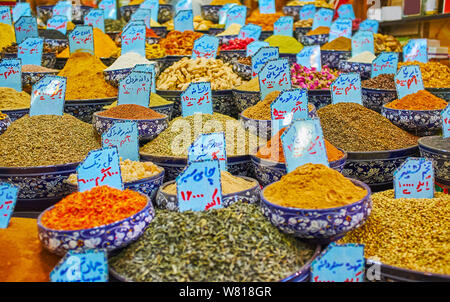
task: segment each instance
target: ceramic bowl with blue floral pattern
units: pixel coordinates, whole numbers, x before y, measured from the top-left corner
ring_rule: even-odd
[[[314,89],[312,90],[308,90],[308,101],[309,103],[314,105],[317,110],[321,108],[331,104],[332,103],[331,94],[331,90],[329,89]],[[295,88],[300,88],[298,87],[292,87]]]
[[[69,42],[68,39],[45,39],[44,41],[44,45],[46,46],[53,52],[59,53],[69,46]]]
[[[22,89],[26,92],[30,94],[32,90],[32,86],[36,83],[41,79],[47,75],[56,75],[60,71],[48,72],[24,72],[23,70],[22,75]]]
[[[13,122],[18,119],[29,113],[29,108],[25,108],[23,109],[19,109],[5,110],[1,110],[2,113],[7,114],[11,121],[12,122]]]
[[[42,24],[47,24],[48,19],[52,18],[53,14],[53,9],[54,5],[45,5],[41,6],[37,6],[36,11],[37,9],[37,18],[38,18],[44,23]],[[88,14],[88,12],[93,8],[89,6],[77,5],[73,5],[72,8],[72,21],[78,21],[83,22],[83,20],[84,16]]]
[[[365,80],[370,78],[371,76],[372,64],[370,63],[353,62],[345,61],[341,61],[339,65],[339,70],[346,73],[351,73],[355,72],[360,74],[361,80]]]
[[[237,35],[216,35],[216,36],[219,40],[219,45],[226,44],[230,41],[237,38],[239,36]]]
[[[321,50],[321,62],[322,66],[327,66],[332,69],[338,69],[340,63],[346,61],[350,58],[351,58],[351,51],[347,51],[327,50]]]
[[[420,155],[432,161],[435,173],[435,181],[446,186],[450,186],[450,138],[444,138],[441,136],[426,136],[428,137],[423,137],[418,140]]]
[[[151,28],[155,33],[158,37],[163,38],[165,38],[166,37],[168,32],[167,27],[163,26],[159,26],[155,27],[157,26]]]
[[[124,69],[108,70],[103,71],[103,74],[106,82],[115,87],[119,87],[119,82],[123,79],[130,73],[133,68],[122,68]]]
[[[294,30],[294,36],[297,40],[297,41],[301,42],[302,36],[306,35],[312,28],[313,27],[296,27]]]
[[[303,6],[299,6],[295,5],[297,6],[285,6],[282,8],[283,14],[287,16],[291,16],[294,17],[294,22],[299,20],[300,18],[300,10],[301,10]]]
[[[328,42],[329,34],[310,35],[306,35],[306,34],[300,37],[300,41],[304,46],[323,45],[327,43]]]
[[[159,4],[158,15],[158,20],[154,20],[160,22],[158,23],[163,23],[169,21],[173,16],[173,9],[172,5],[168,4]],[[128,23],[131,18],[131,17],[138,9],[140,5],[124,5],[126,6],[121,6],[119,10],[121,15],[123,19]]]
[[[0,120],[0,135],[4,133],[11,124],[12,121],[11,120],[7,114],[6,116],[1,119]]]
[[[211,21],[214,23],[219,23],[219,11],[222,7],[222,5],[202,5],[201,8],[201,15],[203,19]]]
[[[447,101],[448,102],[450,102],[450,88],[425,88],[425,90],[429,91],[429,92],[438,97]]]
[[[268,38],[273,35],[273,30],[269,31],[267,31],[263,30],[261,33],[259,40],[264,40]]]
[[[174,103],[169,103],[171,104],[156,106],[152,106],[149,108],[161,114],[167,115],[169,121],[170,120],[172,119],[172,115]]]
[[[94,113],[102,110],[104,106],[110,105],[118,98],[115,97],[111,98],[96,99],[76,100],[66,100],[64,106],[64,112],[70,114],[83,121],[87,123],[92,123],[92,118]]]
[[[297,62],[297,54],[295,53],[280,53],[279,56],[280,59],[287,59],[289,63],[290,66]]]
[[[367,108],[375,111],[381,114],[381,110],[384,104],[386,104],[396,99],[397,98],[397,94],[396,90],[390,90],[380,89],[368,88],[362,87],[361,91],[362,93],[362,100],[363,106]]]
[[[220,28],[214,28],[212,27],[208,30],[208,34],[211,35],[216,36],[226,30],[225,29],[224,27]]]
[[[54,52],[44,52],[43,54],[42,52],[41,66],[53,69],[53,68],[57,69],[61,69],[56,67],[57,63],[56,53]],[[2,53],[3,58],[17,58],[17,53]]]

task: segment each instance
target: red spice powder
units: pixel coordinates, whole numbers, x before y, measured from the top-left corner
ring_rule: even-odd
[[[99,116],[109,117],[113,118],[130,119],[155,119],[164,117],[164,115],[157,112],[149,108],[143,106],[132,104],[124,104],[126,105],[121,105],[113,107],[109,109],[98,113]]]

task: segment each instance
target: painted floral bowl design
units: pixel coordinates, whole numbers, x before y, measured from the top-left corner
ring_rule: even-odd
[[[284,6],[282,9],[284,15],[289,16],[295,17],[294,18],[294,22],[299,20],[300,18],[300,10],[301,10],[303,6]]]
[[[257,181],[251,178],[240,176],[249,181],[254,182],[254,186],[246,190],[241,191],[230,194],[223,195],[222,202],[224,207],[227,207],[231,205],[236,202],[241,201],[245,203],[258,204],[260,200],[260,186]],[[179,206],[178,199],[176,194],[170,194],[163,191],[165,187],[175,183],[175,180],[164,183],[160,188],[157,193],[155,203],[155,207],[158,209],[165,209],[173,211],[179,211]]]
[[[361,92],[362,90],[362,100],[363,106],[367,108],[375,111],[381,114],[381,110],[384,104],[388,103],[396,99],[397,95],[396,90],[375,89],[362,87]]]
[[[219,11],[222,7],[222,5],[202,5],[201,8],[201,15],[203,19],[211,21],[214,23],[218,23],[219,21]]]
[[[68,58],[56,57],[54,67],[50,67],[46,66],[44,67],[59,69],[63,69],[67,62]],[[105,65],[108,67],[113,64],[113,62],[117,59],[113,57],[110,58],[100,58],[100,59],[104,65]]]
[[[76,100],[66,100],[64,106],[64,112],[70,114],[83,121],[90,124],[92,121],[93,114],[96,112],[101,111],[104,106],[110,105],[118,98],[115,97],[111,98],[96,99]]]
[[[11,120],[7,114],[4,118],[0,119],[0,135],[4,133],[10,125],[12,121]]]
[[[13,122],[18,119],[29,113],[29,108],[25,108],[23,109],[19,109],[5,110],[1,110],[2,113],[7,114],[11,121],[12,122]]]
[[[251,160],[253,165],[254,171],[255,176],[259,183],[264,187],[272,183],[280,180],[283,175],[287,174],[286,168],[286,164],[281,162],[277,162],[270,160],[260,158],[254,155],[251,155]],[[329,162],[330,168],[331,168],[341,173],[347,160],[347,153],[343,150],[338,148],[341,152],[345,153],[343,157],[335,161]]]
[[[322,66],[327,66],[332,69],[338,69],[340,63],[346,61],[350,58],[351,58],[351,51],[346,51],[326,50],[321,50],[321,62]]]
[[[435,173],[435,178],[437,182],[446,186],[450,186],[450,138],[446,139],[448,144],[446,149],[438,147],[435,143],[433,145],[433,140],[442,140],[443,143],[445,139],[440,136],[429,136],[427,137],[423,137],[418,140],[420,155],[432,161]]]
[[[167,115],[169,121],[170,120],[172,119],[172,115],[174,103],[169,103],[171,104],[156,106],[151,106],[150,108],[155,111],[161,114]]]
[[[47,24],[48,19],[52,18],[53,14],[53,6],[55,5],[45,5],[43,6],[38,6],[36,7],[37,13],[37,18],[38,18],[45,24]]]
[[[119,82],[123,79],[131,72],[132,68],[122,68],[124,69],[108,70],[103,71],[103,74],[106,82],[115,87],[119,87]]]
[[[342,173],[344,176],[357,179],[371,186],[372,188],[388,186],[392,186],[394,171],[409,157],[417,157],[419,154],[418,145],[401,149],[393,150],[366,152],[353,152],[347,151],[347,160]]]
[[[168,55],[164,57],[162,61],[161,72],[180,60],[185,57],[190,58],[190,55]]]
[[[308,101],[309,103],[314,105],[317,110],[321,108],[331,104],[332,102],[330,89],[315,89],[311,90],[308,90]],[[292,87],[295,88],[300,88],[298,87]]]
[[[381,114],[391,121],[396,126],[417,136],[427,136],[435,134],[442,129],[441,112],[443,110],[408,110],[394,109],[386,107],[386,105],[382,105]]]
[[[54,230],[43,226],[41,220],[44,214],[54,207],[51,207],[47,209],[38,216],[38,237],[44,247],[52,253],[62,256],[69,250],[78,251],[82,251],[88,249],[105,249],[109,253],[113,251],[126,246],[139,238],[143,233],[155,216],[155,212],[151,200],[146,196],[148,201],[146,206],[140,211],[122,220],[109,224],[87,229],[77,230]]]
[[[320,34],[318,35],[304,35],[300,37],[300,41],[304,46],[321,45],[325,44],[328,42],[329,34]]]
[[[168,118],[169,117],[165,116],[161,118],[151,119],[141,119],[135,120],[115,118],[107,117],[98,115],[98,113],[94,113],[92,123],[98,134],[101,135],[109,129],[115,122],[122,121],[137,121],[138,132],[139,142],[147,142],[153,139],[160,133],[165,130],[168,126]]]
[[[226,30],[225,29],[224,27],[220,27],[216,28],[212,27],[208,30],[208,34],[211,35],[216,36]]]
[[[55,75],[60,71],[56,71],[54,72],[22,72],[22,87],[24,91],[30,94],[32,90],[32,86],[45,76],[48,75]]]
[[[251,76],[252,72],[251,67],[252,66],[237,62],[234,62],[233,65],[233,71],[240,76],[243,80],[247,81],[251,80]],[[234,94],[234,89],[233,92]]]
[[[42,20],[43,24],[47,24],[48,19],[52,18],[53,14],[53,9],[54,5],[45,5],[43,6],[37,6],[37,17]],[[84,17],[84,16],[93,8],[89,6],[77,5],[79,6],[73,5],[72,8],[72,21],[78,21],[82,22]]]
[[[363,225],[369,216],[372,208],[371,191],[368,185],[358,180],[350,179],[355,185],[366,190],[367,194],[364,198],[354,203],[345,206],[327,209],[302,209],[285,207],[274,204],[267,200],[264,196],[264,192],[266,188],[261,192],[261,206],[264,216],[283,233],[290,234],[298,238],[326,240],[333,241],[343,236],[348,232],[357,228]]]
[[[290,66],[297,62],[297,54],[295,53],[280,53],[279,56],[280,59],[287,59],[289,63]]]
[[[168,4],[161,4],[159,5],[158,16],[158,20],[156,20],[160,23],[163,23],[169,21],[173,16],[173,12],[172,5]],[[140,5],[128,5],[120,7],[120,13],[122,17],[128,23],[131,18],[131,17],[138,9]]]
[[[165,172],[165,182],[175,180],[178,175],[182,172],[187,165],[187,158],[168,156],[162,156],[146,154],[140,152],[141,161],[150,161],[159,166],[164,168]],[[236,156],[227,156],[227,171],[234,175],[239,176],[245,176],[252,177],[252,170],[251,163],[249,155],[240,155]]]
[[[68,39],[45,39],[43,44],[50,48],[51,51],[54,52],[58,53],[62,51],[69,46],[69,42]]]
[[[240,58],[246,57],[246,51],[245,49],[243,50],[221,50],[219,53],[217,57],[226,63],[231,63],[229,64],[237,63],[237,60]]]
[[[313,28],[311,27],[296,27],[294,30],[294,36],[297,40],[297,41],[301,42],[301,37],[303,36]]]
[[[450,88],[424,88],[428,91],[438,97],[447,101],[448,102],[450,102]]]
[[[219,40],[219,45],[225,44],[234,39],[238,37],[238,35],[221,35],[223,36],[216,35],[216,36]]]
[[[246,109],[252,106],[253,106],[260,101],[260,92],[258,91],[247,91],[235,89],[234,88],[232,92],[235,103],[238,112],[242,112]],[[251,75],[251,70],[250,73]]]
[[[370,78],[371,77],[371,73],[372,67],[371,63],[366,63],[354,62],[344,61],[339,63],[339,70],[346,73],[353,73],[351,72],[359,73],[361,77],[361,80],[365,80]]]
[[[167,27],[163,26],[159,26],[157,27],[153,27],[151,28],[155,33],[158,37],[163,38],[165,38],[166,37],[168,32]]]
[[[273,30],[269,31],[267,31],[263,30],[261,33],[259,40],[263,40],[262,41],[268,38],[273,35]]]
[[[54,52],[43,52],[42,55],[41,66],[49,68],[51,68],[60,69],[55,67],[56,65],[57,58],[56,57],[56,53]],[[2,58],[17,58],[17,53],[2,53]]]

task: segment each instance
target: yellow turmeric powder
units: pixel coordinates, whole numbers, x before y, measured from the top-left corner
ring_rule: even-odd
[[[101,30],[97,28],[93,28],[94,40],[94,51],[96,56],[100,58],[109,58],[113,56],[119,49],[116,45],[114,41],[106,34],[101,31]],[[70,53],[69,46],[57,55],[58,58],[68,58]]]

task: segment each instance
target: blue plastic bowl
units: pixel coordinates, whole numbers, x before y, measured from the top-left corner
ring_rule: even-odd
[[[251,76],[252,72],[251,67],[250,65],[243,64],[236,61],[236,62],[233,63],[233,71],[240,76],[243,80],[247,81],[251,80]],[[234,91],[233,89],[233,93],[234,95]]]

